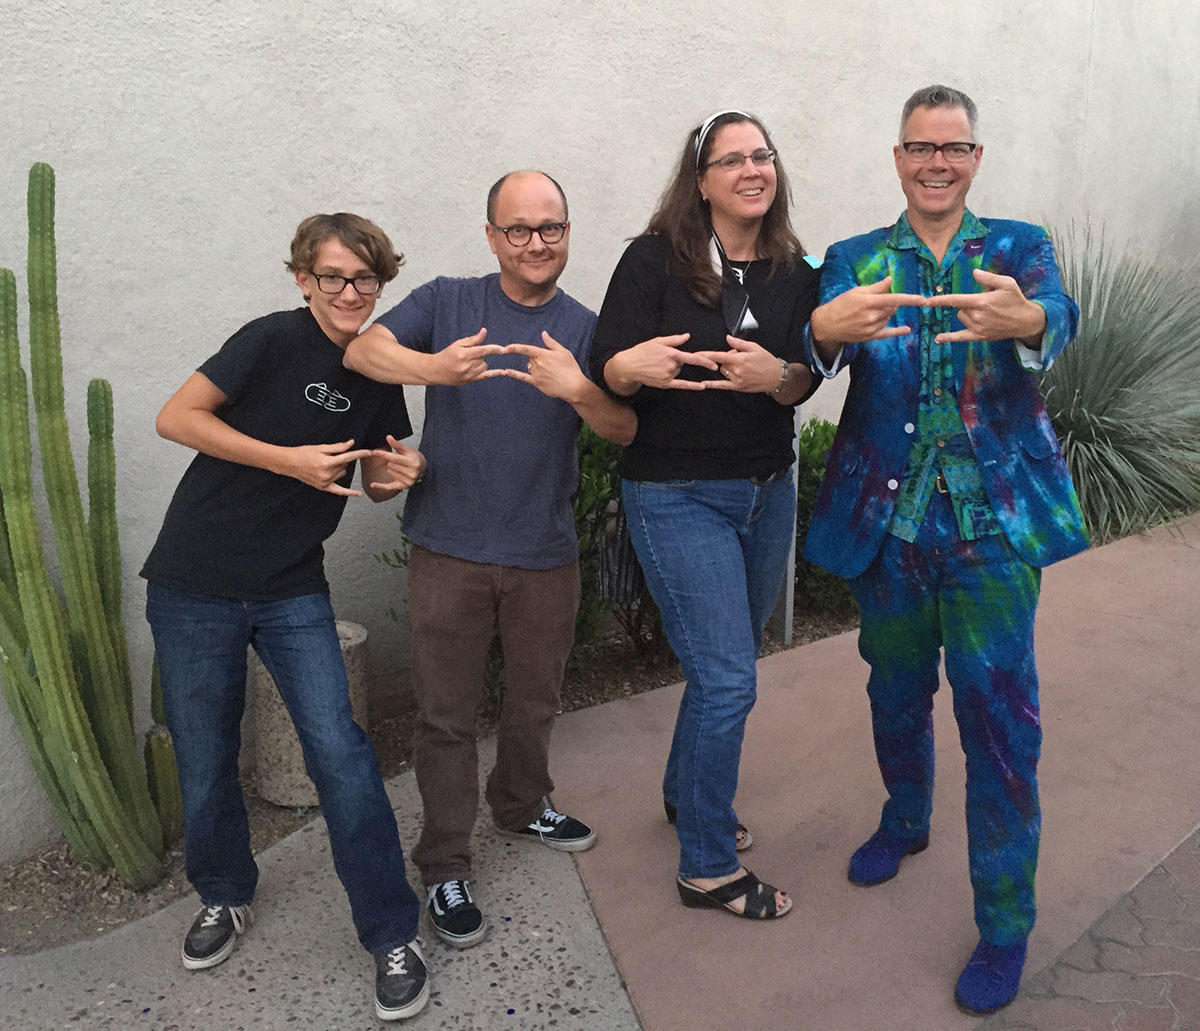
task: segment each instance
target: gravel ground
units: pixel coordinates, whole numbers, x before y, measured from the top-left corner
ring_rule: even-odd
[[[191,891],[184,874],[182,846],[177,844],[167,856],[165,877],[151,889],[140,892],[127,887],[110,871],[95,870],[76,861],[62,842],[35,855],[0,867],[0,955],[27,954],[99,935],[125,922],[147,915]],[[573,711],[680,681],[680,670],[674,662],[649,666],[633,658],[627,638],[616,628],[600,634],[594,643],[577,648],[563,685],[562,710]],[[261,851],[319,815],[319,807],[282,808],[259,799],[249,778],[244,783],[254,851]],[[385,779],[407,770],[411,755],[411,712],[402,712],[370,726]],[[856,618],[798,617],[793,624],[793,647],[854,628]],[[493,733],[497,712],[486,700],[477,716],[480,737]],[[763,654],[782,650],[782,646],[768,637]]]

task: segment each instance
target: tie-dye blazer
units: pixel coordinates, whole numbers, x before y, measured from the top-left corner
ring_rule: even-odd
[[[1034,566],[1044,566],[1087,548],[1089,541],[1076,494],[1032,369],[1047,368],[1075,336],[1079,307],[1063,293],[1051,241],[1042,228],[1023,222],[975,218],[968,210],[939,270],[903,215],[896,224],[832,245],[825,255],[820,290],[822,304],[851,288],[893,276],[891,291],[922,294],[982,292],[970,272],[976,268],[1016,278],[1026,296],[1046,309],[1047,324],[1039,353],[1019,347],[1013,340],[953,343],[954,384],[960,411],[994,512],[1017,553]],[[890,522],[905,472],[918,411],[920,334],[938,332],[938,311],[952,311],[948,329],[963,329],[954,309],[901,307],[889,323],[914,328],[905,336],[845,345],[836,363],[826,370],[813,352],[810,332],[804,334],[812,368],[829,378],[848,365],[852,380],[815,505],[804,554],[812,562],[848,579],[864,571],[877,553]]]

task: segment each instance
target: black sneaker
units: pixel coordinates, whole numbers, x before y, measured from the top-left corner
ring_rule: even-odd
[[[487,922],[471,895],[468,880],[451,880],[432,886],[429,890],[428,911],[434,931],[442,940],[457,948],[467,948],[481,941],[487,933]]]
[[[586,850],[594,844],[596,835],[590,827],[578,820],[558,812],[547,806],[541,816],[526,827],[504,832],[517,836],[539,840],[548,847],[558,851],[575,852]]]
[[[427,972],[420,949],[420,938],[414,938],[408,943],[376,956],[376,982],[375,999],[377,1015],[384,1021],[404,1019],[420,1012],[428,1002],[429,992]]]
[[[182,961],[185,968],[191,970],[208,968],[219,964],[229,957],[235,946],[237,936],[242,934],[254,918],[249,905],[237,906],[204,906],[198,913],[185,938],[182,948]]]

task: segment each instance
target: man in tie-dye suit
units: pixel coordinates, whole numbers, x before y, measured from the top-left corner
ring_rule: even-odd
[[[868,689],[877,758],[887,794],[878,830],[851,856],[849,878],[871,886],[894,877],[902,859],[928,846],[934,770],[932,707],[942,649],[966,762],[969,862],[980,941],[956,984],[956,1001],[970,1013],[987,1013],[1006,1005],[1016,995],[1035,912],[1034,883],[1040,828],[1036,772],[1041,740],[1033,635],[1041,567],[1087,548],[1088,539],[1074,489],[1034,375],[1047,368],[1075,336],[1079,308],[1062,291],[1051,242],[1043,230],[1029,223],[977,218],[964,202],[982,157],[974,102],[958,90],[933,85],[915,93],[905,105],[893,159],[908,205],[896,224],[835,244],[824,257],[820,299],[807,334],[813,368],[826,377],[851,369],[847,398],[812,519],[804,555],[815,563],[850,580],[861,611],[860,652],[871,667]]]

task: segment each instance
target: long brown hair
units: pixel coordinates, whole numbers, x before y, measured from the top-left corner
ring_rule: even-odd
[[[721,279],[713,269],[710,248],[712,229],[709,207],[702,199],[697,185],[698,169],[703,169],[711,157],[714,139],[719,129],[728,124],[751,123],[762,133],[768,148],[775,150],[766,128],[755,116],[730,110],[713,119],[697,152],[696,146],[703,127],[699,125],[689,133],[675,174],[663,193],[644,233],[664,235],[671,241],[673,252],[690,294],[698,302],[713,309],[720,305]],[[789,211],[791,189],[783,166],[777,155],[775,163],[777,189],[774,201],[763,217],[757,243],[758,254],[770,260],[770,274],[791,271],[806,253],[791,226]]]

